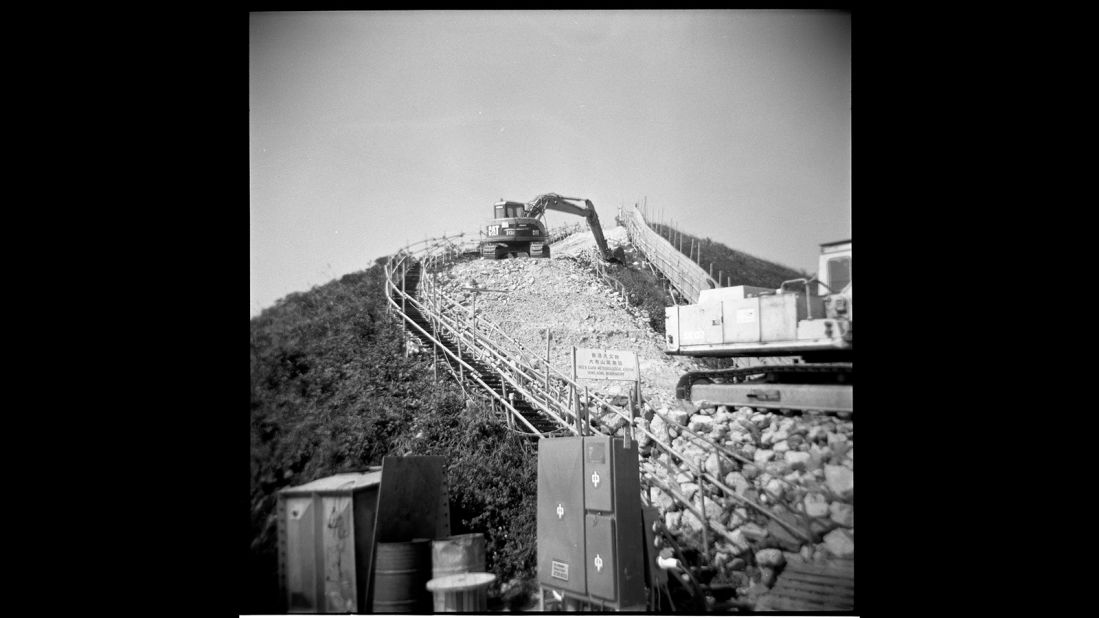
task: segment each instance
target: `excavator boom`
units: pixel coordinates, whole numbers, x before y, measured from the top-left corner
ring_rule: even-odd
[[[583,198],[565,197],[552,193],[548,193],[537,197],[527,205],[527,216],[534,218],[541,217],[548,210],[554,210],[584,217],[592,230],[595,240],[604,260],[611,261],[613,258],[602,231],[598,216],[591,201]],[[582,206],[571,202],[583,199],[584,205]]]

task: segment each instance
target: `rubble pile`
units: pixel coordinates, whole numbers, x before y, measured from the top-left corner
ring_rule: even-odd
[[[709,561],[725,579],[746,586],[757,581],[768,587],[773,579],[762,569],[780,567],[789,561],[822,563],[834,558],[854,558],[853,421],[825,415],[805,414],[785,416],[780,413],[746,407],[733,410],[720,406],[697,409],[694,414],[678,409],[638,422],[678,451],[691,458],[743,498],[767,508],[773,515],[804,533],[810,540],[805,540],[753,507],[719,492],[709,492],[703,505],[697,476],[667,471],[668,455],[652,447],[648,435],[639,439],[639,445],[656,463],[656,476],[661,482],[691,501],[696,509],[726,528],[731,538],[710,533]],[[698,537],[703,526],[696,516],[655,486],[650,491],[650,501],[662,510],[668,530]],[[686,433],[689,428],[727,450],[748,459],[751,463],[718,456],[711,448]]]
[[[553,259],[476,260],[460,263],[436,275],[436,284],[441,291],[472,310],[476,296],[476,319],[491,322],[523,346],[533,356],[545,358],[547,333],[551,335],[549,362],[565,375],[571,375],[571,347],[625,350],[636,353],[640,370],[642,395],[652,406],[669,407],[673,402],[674,385],[680,376],[695,366],[690,360],[664,354],[663,333],[652,332],[646,311],[628,304],[621,294],[597,277],[585,264],[590,251],[594,251],[594,241],[586,243],[583,234],[576,234],[563,241],[569,250],[562,250],[561,243],[554,244]],[[631,382],[602,380],[577,380],[593,393],[612,397],[629,393]],[[472,292],[473,286],[490,291]],[[608,233],[608,243],[618,239]]]
[[[788,415],[757,408],[699,407],[674,400],[674,386],[681,375],[698,367],[692,359],[665,354],[663,333],[652,332],[645,311],[632,306],[586,265],[596,256],[591,232],[574,235],[553,245],[553,259],[478,260],[460,263],[436,275],[439,288],[469,308],[476,302],[477,319],[492,322],[534,356],[545,358],[547,333],[551,334],[549,361],[564,374],[570,375],[572,346],[632,351],[638,356],[644,405],[637,423],[747,500],[760,505],[810,539],[803,539],[760,511],[708,485],[704,498],[697,476],[666,469],[679,467],[642,432],[637,432],[640,453],[654,464],[656,479],[693,503],[695,509],[727,530],[728,535],[708,532],[707,563],[715,566],[719,580],[733,583],[742,594],[756,594],[771,585],[785,563],[792,561],[824,562],[834,558],[854,558],[853,419],[811,413]],[[699,547],[702,525],[697,516],[659,488],[650,489],[649,501],[661,510],[667,528]],[[593,392],[609,397],[629,393],[631,382],[579,380]],[[591,410],[598,430],[619,433],[628,422],[604,411]],[[606,234],[612,248],[629,242],[622,227]],[[722,457],[690,434],[700,434],[734,457]],[[491,291],[473,293],[473,287]]]

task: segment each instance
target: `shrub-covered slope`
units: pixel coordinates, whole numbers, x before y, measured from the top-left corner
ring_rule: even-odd
[[[275,508],[277,490],[341,472],[358,471],[380,464],[385,455],[441,455],[447,458],[452,533],[485,532],[487,567],[504,583],[514,577],[529,578],[534,570],[534,541],[535,460],[521,444],[509,438],[502,425],[462,399],[461,391],[447,378],[434,382],[430,358],[405,357],[401,329],[385,312],[383,257],[370,269],[348,275],[303,293],[293,293],[251,320],[250,507],[248,585],[241,601],[241,613],[279,613]]]

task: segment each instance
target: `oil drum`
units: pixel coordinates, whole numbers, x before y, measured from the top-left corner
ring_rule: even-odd
[[[427,539],[418,539],[408,542],[386,543],[377,543],[374,573],[373,611],[377,613],[430,613],[432,608],[432,594],[425,588],[431,574],[431,541]]]

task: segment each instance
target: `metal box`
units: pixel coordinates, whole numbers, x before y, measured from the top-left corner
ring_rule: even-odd
[[[702,308],[698,305],[678,306],[678,324],[679,346],[686,346],[700,345],[706,343],[706,333],[702,326],[704,318]]]
[[[615,520],[613,516],[589,513],[585,517],[587,571],[588,590],[591,596],[604,600],[614,602],[618,600],[617,591],[617,576],[618,565],[616,558]]]
[[[583,438],[579,436],[540,440],[538,450],[537,544],[537,564],[539,584],[583,595],[587,593],[584,552],[584,496],[582,450]]]
[[[822,297],[816,296],[809,296],[808,301],[811,306],[807,308],[805,294],[799,292],[770,296],[759,297],[760,307],[760,320],[761,340],[765,342],[774,341],[791,341],[799,339],[797,329],[799,320],[805,320],[809,315],[809,308],[815,318],[823,318],[825,314]]]
[[[619,609],[643,607],[645,603],[645,553],[637,443],[625,448],[623,439],[597,435],[550,439],[539,441],[538,464],[538,539],[537,556],[539,584],[594,603]]]
[[[356,612],[363,611],[373,549],[373,533],[381,471],[340,474],[279,491],[277,508],[280,582],[288,613]]]
[[[722,304],[722,316],[724,324],[724,343],[760,342],[760,305],[761,299],[757,297],[727,301]]]
[[[611,481],[606,490],[610,497],[610,513],[595,512],[589,503],[585,524],[587,568],[590,595],[618,609],[646,604],[645,584],[644,537],[637,441],[631,442],[630,448],[625,448],[623,439],[604,435],[584,436],[586,495],[598,493],[591,480],[588,465],[592,455],[602,449],[607,453]],[[598,464],[591,462],[593,472]],[[608,584],[608,576],[613,582]]]
[[[760,298],[760,332],[762,341],[788,341],[797,339],[798,302],[800,295],[796,294],[785,294]],[[800,313],[804,314],[804,304]]]

